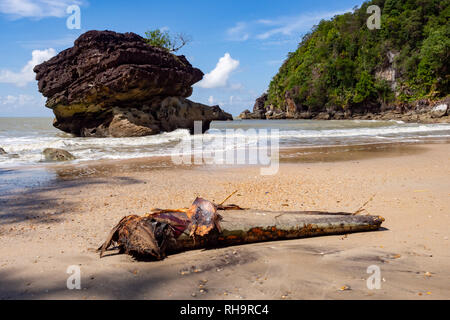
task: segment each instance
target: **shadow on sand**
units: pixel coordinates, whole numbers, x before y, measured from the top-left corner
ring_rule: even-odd
[[[71,202],[70,193],[87,185],[99,185],[106,184],[125,185],[145,183],[144,181],[138,179],[127,177],[110,177],[106,179],[99,177],[85,177],[77,179],[70,179],[64,178],[56,172],[42,171],[47,169],[25,171],[21,170],[7,169],[9,170],[0,169],[0,226],[4,226],[11,225],[31,219],[35,223],[55,223],[59,222],[70,214],[75,203]],[[64,190],[65,197],[55,197],[49,196],[55,191],[59,191]],[[51,212],[51,214],[45,214],[42,212]]]

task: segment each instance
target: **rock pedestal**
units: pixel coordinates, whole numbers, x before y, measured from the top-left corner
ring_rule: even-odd
[[[55,115],[54,127],[78,136],[117,137],[143,136],[182,128],[193,129],[194,120],[203,121],[203,129],[207,130],[212,120],[232,120],[232,116],[216,106],[212,107],[186,100],[192,93],[192,85],[201,80],[203,76],[202,71],[192,67],[184,56],[176,56],[163,49],[148,45],[142,37],[133,33],[118,33],[110,31],[89,31],[80,36],[75,42],[73,47],[61,52],[56,56],[34,68],[40,92],[47,98],[46,106],[52,109]]]

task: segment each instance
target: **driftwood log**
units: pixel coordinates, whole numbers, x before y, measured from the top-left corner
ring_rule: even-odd
[[[233,210],[221,212],[222,220],[220,223],[221,228],[221,232],[214,231],[202,237],[190,237],[187,233],[182,233],[177,240],[169,245],[166,250],[167,253],[174,253],[188,250],[204,248],[212,248],[253,243],[261,242],[304,238],[310,237],[351,233],[369,231],[374,231],[379,229],[384,220],[381,216],[361,215],[354,215],[350,213],[337,212],[337,213],[310,211],[280,211],[240,210],[238,211]]]
[[[197,198],[189,208],[177,209],[153,209],[151,213],[141,216],[133,215],[124,217],[111,231],[106,240],[99,249],[101,257],[110,246],[116,244],[121,252],[140,258],[164,259],[167,254],[202,248],[216,248],[226,246],[260,242],[303,238],[308,237],[377,230],[385,219],[381,217],[338,212],[334,213],[313,211],[283,212],[275,212],[259,210],[244,210],[236,205],[215,204],[202,198]]]

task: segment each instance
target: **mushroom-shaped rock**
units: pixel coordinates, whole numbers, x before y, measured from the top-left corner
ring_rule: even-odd
[[[62,51],[58,55],[34,68],[38,82],[39,91],[47,98],[46,106],[52,109],[55,115],[54,126],[63,131],[79,136],[112,137],[129,137],[150,135],[182,128],[193,130],[195,121],[203,121],[203,130],[208,130],[211,120],[232,120],[232,116],[222,110],[218,106],[212,107],[192,102],[186,99],[193,93],[192,85],[201,80],[203,76],[203,72],[193,67],[184,56],[177,56],[163,49],[151,46],[139,35],[132,33],[118,33],[111,31],[87,31],[76,40],[73,47]]]

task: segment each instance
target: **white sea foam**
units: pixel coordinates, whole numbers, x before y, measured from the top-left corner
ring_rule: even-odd
[[[32,119],[21,119],[26,122],[15,125],[11,122],[20,120],[10,119],[5,130],[5,122],[0,121],[0,147],[4,148],[9,154],[17,154],[19,158],[9,155],[0,157],[0,167],[15,165],[40,163],[43,159],[42,152],[45,148],[62,148],[74,154],[78,161],[105,159],[122,159],[171,155],[175,147],[182,141],[193,141],[197,139],[202,139],[216,151],[235,148],[243,148],[247,144],[256,145],[259,138],[260,129],[266,129],[269,134],[272,129],[279,129],[280,147],[306,147],[326,145],[366,144],[383,142],[418,141],[425,138],[442,139],[450,139],[450,124],[406,124],[400,121],[375,121],[371,120],[337,121],[311,121],[307,120],[291,121],[242,121],[213,123],[212,128],[204,136],[191,136],[187,130],[178,130],[153,136],[133,138],[85,138],[75,137],[62,133],[51,127],[50,121],[46,122],[41,119],[38,126]],[[226,137],[230,138],[230,134],[236,139],[234,143],[225,145],[213,143]]]

